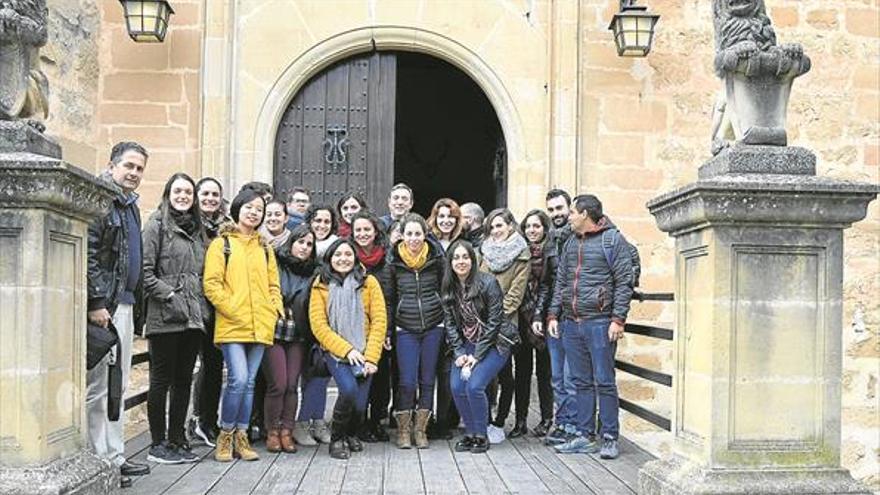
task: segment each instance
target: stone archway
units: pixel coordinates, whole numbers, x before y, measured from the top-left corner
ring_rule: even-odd
[[[514,102],[503,82],[487,63],[475,53],[456,41],[436,33],[411,27],[375,26],[347,31],[316,44],[292,62],[271,87],[259,111],[255,133],[255,176],[268,178],[272,177],[276,133],[282,117],[290,102],[301,88],[314,76],[332,64],[356,54],[378,50],[391,50],[423,53],[449,62],[464,72],[482,89],[495,111],[506,141],[507,165],[508,171],[527,163],[523,138],[522,123]],[[514,193],[512,188],[508,188],[508,198]]]

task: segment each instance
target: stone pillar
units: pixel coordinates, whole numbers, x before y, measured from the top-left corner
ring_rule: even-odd
[[[95,177],[62,161],[59,147],[23,121],[0,121],[0,494],[111,493],[118,485],[118,470],[87,450],[85,412],[85,362],[87,295],[86,276],[88,222],[104,214],[114,194],[112,189],[98,182]]]
[[[870,493],[840,467],[842,283],[843,271],[843,230],[866,216],[867,206],[880,189],[873,185],[815,177],[816,155],[803,148],[735,145],[713,158],[700,169],[698,181],[647,203],[661,230],[675,237],[677,316],[675,346],[673,448],[670,457],[645,464],[639,475],[639,491],[644,494],[725,494]]]

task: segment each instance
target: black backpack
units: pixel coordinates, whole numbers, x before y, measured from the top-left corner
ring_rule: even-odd
[[[632,287],[638,287],[640,278],[641,268],[640,256],[636,247],[627,241],[624,237],[620,235],[619,230],[615,228],[605,230],[602,234],[602,245],[606,260],[609,267],[613,267],[614,261],[614,253],[617,243],[621,242],[625,243],[624,248],[628,251],[632,261]]]

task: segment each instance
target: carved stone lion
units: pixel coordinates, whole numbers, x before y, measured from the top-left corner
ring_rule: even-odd
[[[47,29],[46,25],[47,11],[45,0],[0,0],[0,120],[43,118],[48,116],[48,80],[39,68],[39,48],[47,42]],[[34,126],[42,131],[42,124],[32,120]]]
[[[726,84],[716,101],[713,119],[713,135],[712,150],[715,155],[734,140],[750,144],[786,145],[785,117],[792,80],[810,70],[810,59],[804,55],[801,45],[794,43],[777,45],[776,35],[763,0],[713,0],[716,57],[714,66],[716,73]]]

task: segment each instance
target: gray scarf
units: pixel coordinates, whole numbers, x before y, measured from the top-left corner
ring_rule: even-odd
[[[330,327],[362,354],[365,350],[366,341],[365,334],[365,315],[362,294],[362,287],[358,286],[356,278],[349,273],[345,278],[341,286],[335,278],[329,283],[329,305],[328,316]]]
[[[506,240],[500,241],[496,241],[490,237],[485,238],[481,247],[483,257],[492,273],[498,273],[503,272],[512,266],[514,262],[524,250],[528,248],[526,240],[517,232],[513,232]]]

